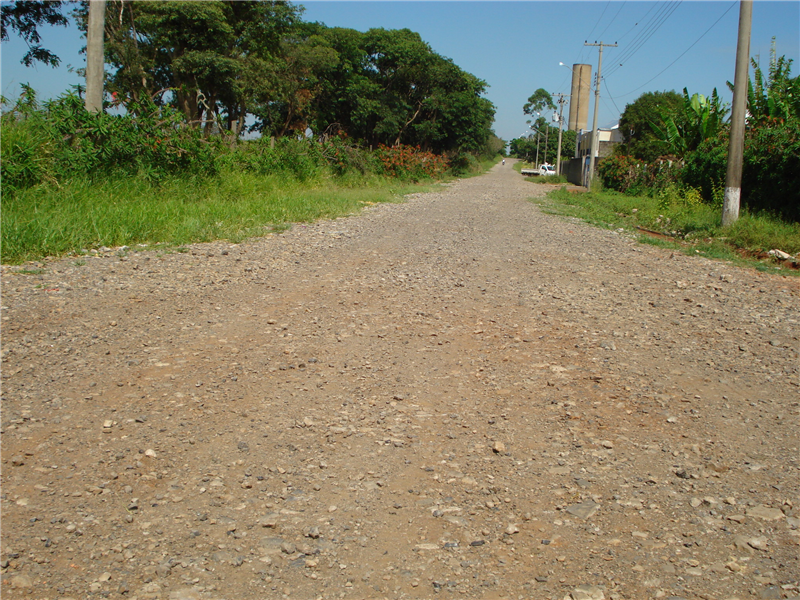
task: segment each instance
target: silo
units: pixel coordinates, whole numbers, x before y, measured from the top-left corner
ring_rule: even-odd
[[[585,130],[587,127],[592,65],[588,64],[574,64],[572,68],[572,78],[571,95],[569,112],[568,129],[574,131]]]

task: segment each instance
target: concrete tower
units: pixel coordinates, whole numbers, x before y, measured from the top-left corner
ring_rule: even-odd
[[[589,64],[575,64],[572,68],[572,81],[568,125],[568,129],[574,131],[585,130],[587,127],[592,66]]]

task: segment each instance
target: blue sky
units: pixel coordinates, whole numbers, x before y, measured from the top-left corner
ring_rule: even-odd
[[[601,127],[615,125],[625,106],[646,91],[683,90],[709,95],[715,86],[726,102],[731,98],[725,82],[733,79],[739,12],[739,1],[636,2],[589,0],[576,2],[558,1],[427,1],[403,2],[372,0],[295,2],[305,7],[304,20],[361,30],[380,27],[388,29],[408,28],[417,32],[437,53],[452,59],[461,68],[488,82],[487,96],[497,108],[494,130],[506,141],[524,134],[528,127],[521,107],[538,87],[553,93],[569,93],[571,70],[558,64],[588,63],[597,68],[598,48],[584,46],[584,42],[619,43],[617,48],[604,48],[599,123]],[[15,39],[2,43],[2,95],[13,98],[18,94],[20,83],[30,83],[43,98],[57,96],[73,84],[83,82],[67,68],[84,66],[84,57],[78,52],[85,44],[76,28],[42,29],[43,45],[61,57],[63,66],[55,70],[43,65],[27,68],[18,63],[26,48],[23,41]],[[767,66],[772,38],[776,38],[777,53],[795,61],[792,71],[797,76],[800,62],[800,2],[755,0],[750,54]],[[589,127],[594,104],[591,100]]]

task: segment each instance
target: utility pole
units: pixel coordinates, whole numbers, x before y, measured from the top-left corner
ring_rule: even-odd
[[[557,152],[557,156],[556,175],[561,175],[560,169],[561,159],[562,137],[563,110],[563,106],[566,101],[566,98],[570,98],[570,96],[562,93],[552,94],[558,96],[559,114],[558,113],[559,130]]]
[[[87,32],[87,53],[85,109],[90,112],[101,112],[103,107],[104,71],[104,33],[106,0],[90,0],[89,5]]]
[[[752,16],[752,0],[741,0],[736,59],[730,135],[722,218],[723,227],[733,224],[738,219],[740,204],[744,138],[746,123],[746,110],[748,79],[748,70]]]
[[[602,42],[590,44],[586,41],[584,46],[595,46],[599,47],[599,55],[597,75],[595,90],[595,102],[593,118],[593,133],[590,146],[590,162],[586,188],[590,189],[591,183],[593,178],[595,162],[595,155],[599,150],[598,127],[598,110],[600,90],[602,61],[603,47],[617,47],[617,43],[611,44],[605,44]]]
[[[545,124],[547,128],[546,131],[546,135],[544,151],[544,164],[547,164],[548,142],[550,125],[545,118]]]

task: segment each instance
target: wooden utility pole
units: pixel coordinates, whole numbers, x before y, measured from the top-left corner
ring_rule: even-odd
[[[89,0],[89,8],[87,30],[87,54],[85,107],[88,112],[102,112],[103,102],[104,55],[104,40],[105,8],[106,0]]]
[[[559,106],[558,123],[559,129],[557,150],[557,154],[556,175],[561,175],[560,167],[561,161],[562,135],[563,111],[563,106],[566,101],[566,98],[570,98],[572,96],[561,93],[552,94],[559,97],[557,102]]]
[[[730,135],[722,220],[723,227],[733,224],[738,219],[740,204],[744,137],[746,125],[746,112],[750,45],[752,14],[752,0],[741,0],[736,59]]]
[[[598,110],[600,90],[602,61],[603,47],[617,47],[617,43],[611,44],[605,44],[602,42],[590,44],[585,41],[585,46],[599,46],[599,55],[597,75],[595,90],[595,101],[593,119],[593,132],[590,147],[590,160],[589,171],[586,185],[587,189],[590,189],[593,177],[595,164],[595,155],[599,150],[598,127]]]

